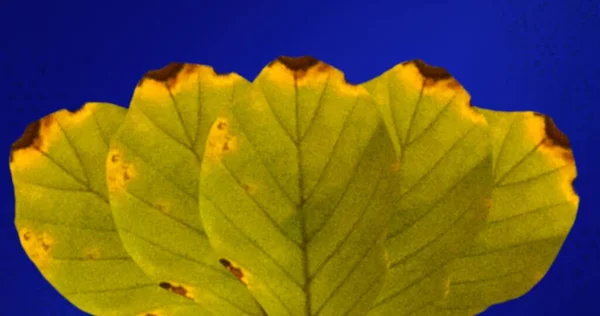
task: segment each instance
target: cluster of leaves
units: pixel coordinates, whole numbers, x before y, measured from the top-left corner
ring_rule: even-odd
[[[146,74],[136,88],[129,109],[105,103],[89,103],[76,112],[61,110],[32,123],[12,148],[10,162],[16,197],[16,224],[23,248],[46,279],[65,297],[84,312],[101,315],[299,315],[474,315],[492,305],[525,295],[548,271],[575,219],[579,199],[571,187],[576,171],[568,140],[546,116],[531,112],[498,112],[472,107],[468,93],[445,71],[417,60],[403,63],[361,85],[349,85],[340,71],[316,59],[280,57],[263,69],[252,84],[236,74],[217,75],[208,65],[174,64]]]

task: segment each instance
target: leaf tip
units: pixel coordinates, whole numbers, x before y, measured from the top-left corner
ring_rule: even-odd
[[[163,67],[164,68],[149,71],[145,74],[138,84],[139,87],[143,83],[144,79],[151,79],[156,81],[161,82],[167,83],[173,80],[183,69],[186,64],[177,62],[172,62]]]
[[[452,76],[445,68],[433,66],[428,64],[422,60],[417,59],[408,62],[416,67],[420,74],[426,79],[428,79],[434,82],[445,80],[453,78]]]
[[[19,150],[31,147],[39,147],[39,141],[41,125],[41,120],[37,120],[29,124],[25,129],[21,137],[11,145],[10,154],[9,160],[11,164],[14,159],[14,153]]]
[[[547,139],[554,145],[561,147],[570,151],[571,147],[570,142],[568,138],[556,125],[551,117],[542,113],[534,112],[533,115],[543,118],[544,122],[544,129]]]
[[[292,57],[288,56],[280,56],[267,66],[271,67],[277,63],[281,64],[291,71],[296,72],[306,71],[321,62],[319,60],[311,56]]]
[[[28,125],[21,136],[16,142],[12,144],[10,151],[9,160],[12,169],[18,163],[19,167],[25,168],[36,162],[43,152],[48,152],[50,144],[60,133],[58,125],[56,122],[55,115],[61,111],[48,115]]]

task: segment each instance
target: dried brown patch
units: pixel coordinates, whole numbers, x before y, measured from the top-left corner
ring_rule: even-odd
[[[175,82],[178,75],[181,71],[185,68],[186,64],[182,63],[173,62],[160,69],[148,71],[143,77],[138,84],[140,87],[146,79],[151,79],[156,81],[161,82],[171,87]]]
[[[268,65],[271,66],[275,63],[278,62],[285,66],[287,68],[292,71],[305,71],[309,69],[319,63],[319,60],[311,56],[294,57],[284,56],[280,56],[273,62]]]
[[[311,56],[294,57],[284,56],[280,56],[275,60],[267,66],[270,67],[277,63],[279,63],[294,73],[294,78],[297,79],[304,77],[309,70],[314,68],[317,72],[325,72],[330,70],[332,68],[327,64],[322,62],[315,58]]]
[[[9,161],[12,162],[13,158],[14,152],[21,149],[32,147],[39,149],[41,140],[40,135],[40,131],[44,123],[47,119],[42,119],[31,123],[26,127],[21,137],[11,145]]]
[[[450,74],[446,69],[429,65],[421,60],[414,60],[409,62],[416,66],[420,73],[424,78],[435,82],[452,78]]]
[[[542,116],[544,118],[545,132],[547,138],[553,145],[561,147],[568,150],[571,149],[570,141],[566,135],[557,127],[552,118],[546,115],[540,113],[534,112],[534,115],[538,116]]]
[[[162,288],[170,291],[176,294],[184,297],[190,299],[194,299],[188,294],[189,292],[184,286],[180,285],[175,285],[171,283],[167,282],[162,282],[158,285]]]
[[[237,278],[245,285],[247,285],[246,281],[244,279],[244,274],[242,270],[238,267],[236,267],[229,261],[226,259],[222,258],[218,261],[226,268]]]

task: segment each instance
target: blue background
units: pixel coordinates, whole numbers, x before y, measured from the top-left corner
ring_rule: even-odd
[[[527,1],[480,0],[468,1],[350,1],[311,3],[302,1],[290,2],[169,1],[149,0],[135,4],[131,1],[29,1],[1,0],[0,5],[0,101],[2,105],[1,144],[7,158],[5,167],[0,169],[2,204],[0,216],[0,285],[1,315],[83,315],[55,291],[41,276],[22,250],[14,226],[14,200],[8,165],[8,150],[28,123],[61,108],[76,109],[87,101],[104,101],[127,105],[137,82],[147,70],[160,68],[172,60],[208,64],[220,72],[234,71],[252,80],[268,62],[280,55],[312,55],[342,69],[350,82],[358,83],[371,78],[400,62],[416,58],[448,69],[469,91],[475,105],[499,110],[536,110],[550,115],[571,140],[579,172],[575,187],[582,198],[577,221],[560,254],[547,276],[526,296],[488,310],[484,315],[595,315],[600,277],[599,246],[600,234],[599,215],[594,205],[597,201],[599,118],[600,2],[579,0]]]

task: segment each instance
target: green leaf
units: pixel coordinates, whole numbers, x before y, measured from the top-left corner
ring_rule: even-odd
[[[219,259],[211,249],[201,223],[198,208],[198,181],[199,167],[209,129],[223,107],[227,106],[237,92],[250,83],[236,74],[218,75],[210,67],[191,64],[171,64],[163,69],[147,73],[136,88],[125,120],[112,140],[106,164],[111,206],[116,224],[126,249],[140,267],[154,280],[201,305],[215,315],[264,315],[263,311],[245,287],[219,263]]]
[[[15,222],[23,248],[42,274],[59,292],[80,309],[89,313],[105,315],[133,315],[139,313],[146,315],[197,315],[205,313],[203,309],[187,300],[166,291],[155,282],[146,277],[124,250],[113,223],[109,206],[105,178],[104,164],[109,139],[123,120],[125,109],[107,103],[89,103],[76,112],[62,110],[49,115],[29,125],[22,136],[12,147],[10,165],[15,191],[16,203],[16,217]]]
[[[427,65],[421,61],[417,60],[399,65],[364,85],[376,100],[398,153],[401,181],[397,183],[397,190],[401,193],[390,219],[387,246],[390,258],[390,270],[385,283],[369,315],[405,315],[417,312],[429,303],[443,298],[447,294],[448,279],[443,267],[462,252],[483,224],[488,213],[492,184],[491,148],[485,119],[471,107],[469,94],[445,70]]]
[[[489,123],[493,147],[495,187],[493,193],[491,210],[484,230],[477,236],[474,246],[461,258],[450,265],[451,283],[448,297],[437,305],[452,312],[452,315],[472,315],[483,311],[489,306],[519,297],[528,292],[546,273],[554,260],[575,220],[579,199],[572,187],[572,182],[577,174],[568,139],[557,128],[549,117],[534,112],[515,112],[509,113],[481,110]]]
[[[237,97],[230,110],[218,118],[211,130],[201,170],[200,193],[200,213],[211,244],[223,258],[223,262],[236,273],[270,315],[364,315],[377,294],[385,276],[387,261],[384,243],[390,202],[395,196],[391,184],[397,180],[397,160],[391,143],[377,113],[377,108],[364,88],[347,84],[342,73],[323,63],[308,57],[298,59],[283,57],[266,66],[249,88]]]

